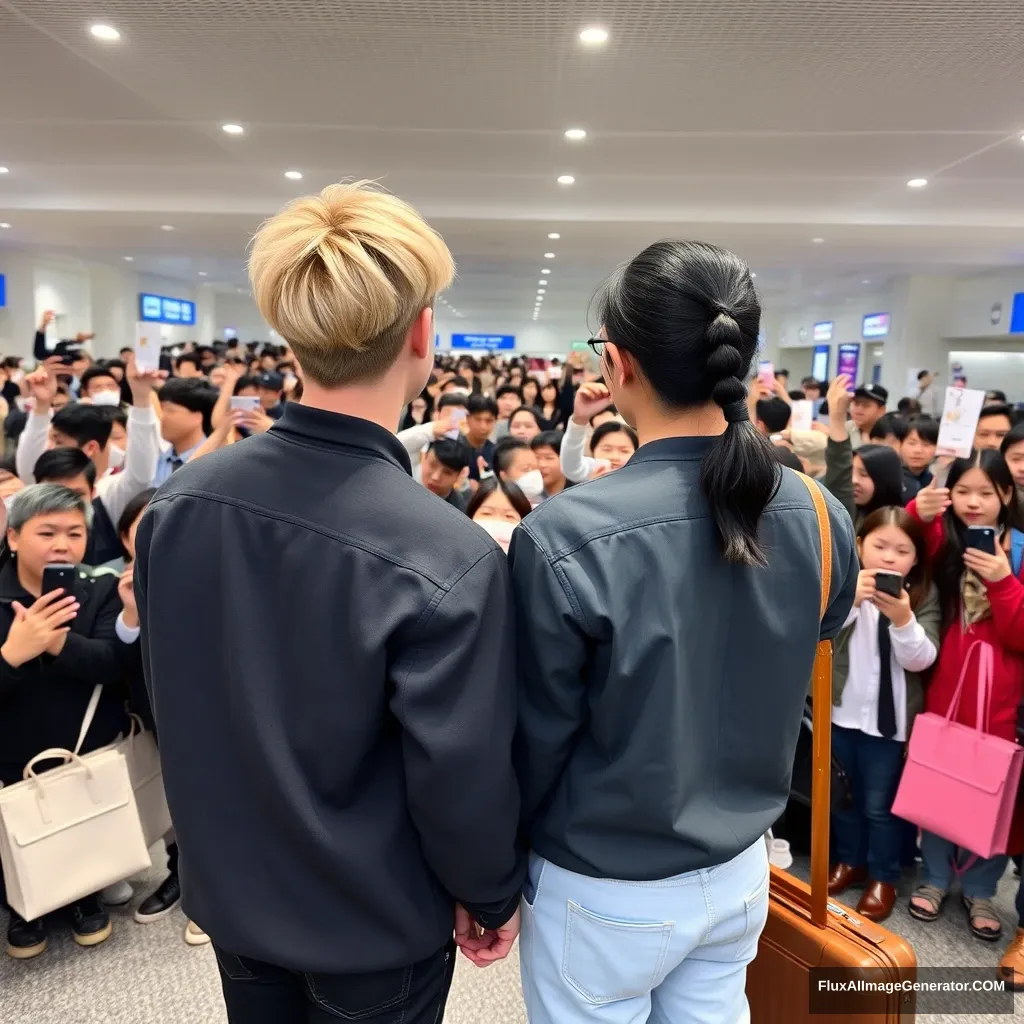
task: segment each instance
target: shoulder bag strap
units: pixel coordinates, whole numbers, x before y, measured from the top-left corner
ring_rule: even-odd
[[[811,841],[811,890],[810,911],[812,924],[821,928],[826,928],[828,896],[831,758],[832,656],[832,641],[820,639],[816,650],[811,688],[813,724],[812,745]],[[825,499],[817,483],[800,474],[813,502],[817,521],[821,554],[821,585],[819,621],[824,619],[829,604],[832,575],[832,532]]]
[[[103,686],[97,683],[92,692],[73,752],[79,754],[92,723],[101,697]]]

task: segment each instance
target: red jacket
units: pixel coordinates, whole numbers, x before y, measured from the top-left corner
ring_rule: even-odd
[[[937,663],[926,690],[925,709],[943,716],[948,712],[968,650],[975,641],[982,640],[991,644],[994,656],[993,686],[989,714],[988,732],[1011,741],[1015,740],[1018,711],[1024,692],[1024,566],[1020,578],[1010,576],[996,583],[985,582],[992,612],[991,617],[973,625],[965,632],[959,614],[947,628],[942,638]],[[976,719],[977,680],[974,653],[955,720],[972,727]],[[945,545],[945,533],[941,516],[928,525],[917,514],[916,499],[907,506],[907,512],[925,527],[929,555],[933,561]],[[1018,791],[1007,851],[1012,855],[1024,851],[1024,777]]]

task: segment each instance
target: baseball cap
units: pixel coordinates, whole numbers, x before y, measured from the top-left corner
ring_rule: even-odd
[[[258,377],[258,386],[269,390],[278,391],[283,391],[285,382],[282,375],[272,371],[267,371],[262,373]]]
[[[877,384],[873,384],[870,386],[862,386],[857,388],[854,392],[854,399],[864,399],[874,401],[886,408],[889,396],[888,390],[882,386]]]

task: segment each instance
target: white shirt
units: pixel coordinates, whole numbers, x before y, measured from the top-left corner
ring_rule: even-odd
[[[879,611],[870,601],[864,601],[859,608],[853,608],[843,627],[855,624],[849,640],[849,673],[840,704],[832,707],[832,723],[841,727],[859,730],[870,736],[880,737],[877,726],[880,677],[880,662],[878,638]],[[937,657],[937,649],[915,617],[906,626],[898,628],[890,625],[892,690],[895,709],[896,727],[895,741],[905,741],[907,737],[907,708],[905,671],[920,672],[932,665]]]
[[[560,449],[560,461],[562,472],[569,481],[576,483],[589,479],[598,466],[598,461],[584,454],[587,441],[591,432],[588,426],[581,426],[570,418],[566,426]]]

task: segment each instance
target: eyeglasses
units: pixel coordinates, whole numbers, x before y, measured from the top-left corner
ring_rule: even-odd
[[[603,356],[603,354],[605,343],[605,339],[591,338],[586,343],[599,358]]]

